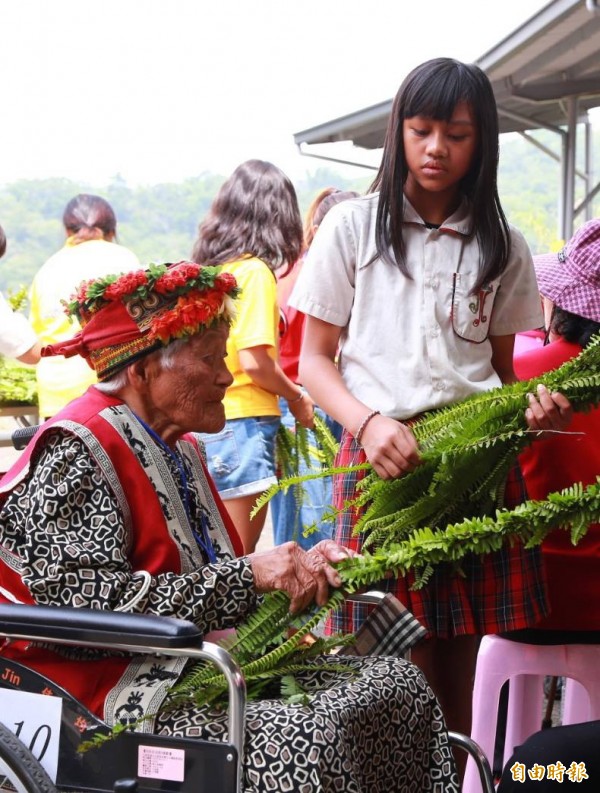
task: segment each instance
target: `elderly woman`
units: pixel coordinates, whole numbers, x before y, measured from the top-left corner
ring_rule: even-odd
[[[224,359],[236,288],[234,277],[215,268],[182,262],[83,283],[67,308],[83,327],[74,339],[46,350],[43,354],[83,355],[94,368],[100,382],[46,423],[2,482],[0,522],[0,600],[170,615],[194,621],[205,633],[234,627],[253,610],[259,594],[281,588],[290,595],[293,609],[302,609],[313,600],[324,604],[330,587],[340,583],[333,564],[348,552],[328,540],[306,553],[292,542],[265,552],[238,557],[241,545],[206,471],[197,438],[191,432],[218,432],[225,422],[222,399],[231,379]],[[288,779],[286,789],[306,791],[455,791],[457,784],[441,710],[418,669],[401,659],[379,658],[347,659],[357,674],[324,682],[306,707],[292,706],[273,699],[249,703],[244,768],[247,791],[281,790],[278,779]],[[130,705],[154,714],[185,667],[185,659],[161,660],[160,676],[156,674],[156,659],[137,656],[75,659],[45,648],[13,644],[1,650],[54,679],[112,725]],[[208,735],[205,711],[190,707],[140,722],[140,729],[173,734]],[[210,724],[210,738],[224,731],[224,718]],[[314,683],[327,659],[306,676]]]

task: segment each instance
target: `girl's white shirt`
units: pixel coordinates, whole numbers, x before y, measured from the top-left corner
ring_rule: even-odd
[[[350,392],[367,405],[401,421],[500,385],[500,379],[492,367],[490,335],[507,335],[543,326],[543,315],[531,254],[522,234],[511,227],[511,256],[505,272],[477,295],[469,295],[478,273],[479,246],[475,237],[470,236],[471,218],[467,201],[437,229],[429,229],[405,197],[404,230],[409,278],[376,256],[375,231],[378,193],[342,202],[328,211],[311,245],[289,303],[302,312],[341,327],[339,369]]]

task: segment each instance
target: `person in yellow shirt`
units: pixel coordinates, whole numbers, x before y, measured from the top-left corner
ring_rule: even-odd
[[[200,224],[198,237],[192,253],[192,260],[201,264],[222,265],[224,270],[234,275],[242,292],[236,303],[237,316],[231,328],[227,345],[227,366],[234,379],[224,398],[226,421],[225,429],[215,435],[203,435],[209,468],[225,506],[239,533],[247,554],[254,550],[266,519],[266,507],[251,519],[250,515],[257,498],[276,480],[275,459],[275,437],[280,425],[279,395],[286,400],[294,417],[304,426],[312,428],[314,404],[310,397],[284,373],[278,362],[279,314],[274,271],[281,266],[292,266],[301,254],[303,242],[302,223],[294,187],[286,175],[272,163],[251,159],[239,165],[220,189],[204,221]]]
[[[115,273],[128,272],[140,268],[139,259],[128,249],[116,243],[117,223],[115,214],[109,203],[99,195],[79,194],[69,201],[63,213],[63,223],[66,234],[65,246],[44,263],[33,279],[30,297],[30,322],[43,346],[70,339],[80,329],[66,316],[61,300],[73,294],[81,282]],[[36,369],[40,417],[51,417],[96,381],[95,373],[82,358],[76,356],[71,358],[42,358]]]

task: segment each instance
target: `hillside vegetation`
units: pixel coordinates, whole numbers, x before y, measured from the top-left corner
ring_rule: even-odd
[[[134,250],[142,263],[177,261],[189,257],[198,226],[226,174],[204,173],[181,182],[131,187],[118,175],[104,187],[62,179],[22,180],[0,187],[0,222],[8,236],[8,250],[0,265],[0,289],[6,292],[30,284],[35,273],[44,261],[63,244],[62,213],[69,199],[81,191],[102,194],[111,204],[117,213],[119,242]],[[524,233],[534,253],[544,252],[561,247],[557,235],[557,213],[559,189],[559,166],[553,159],[523,138],[503,139],[500,167],[500,194],[508,219]],[[333,167],[317,169],[295,184],[303,214],[316,192],[330,185],[365,192],[374,173],[357,169],[357,177],[352,180],[340,176]],[[552,133],[538,133],[536,138],[555,151],[558,143]],[[600,161],[600,137],[596,134],[595,147]],[[600,216],[600,198],[597,198],[593,213]],[[583,188],[578,184],[578,204],[583,196]]]

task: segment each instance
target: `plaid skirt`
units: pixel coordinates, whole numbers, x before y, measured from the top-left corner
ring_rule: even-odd
[[[454,564],[439,563],[427,584],[419,590],[410,590],[415,578],[412,572],[401,578],[385,580],[372,587],[395,595],[427,629],[428,635],[443,638],[472,634],[481,635],[520,629],[533,626],[547,614],[546,583],[539,549],[525,549],[520,542],[496,552],[482,555],[470,554],[462,560],[459,575]],[[355,633],[368,614],[368,605],[346,603],[330,618],[326,627],[326,633]],[[351,535],[360,514],[355,510],[345,510],[338,516],[335,537],[338,542],[357,551],[361,550],[363,537]],[[354,497],[357,483],[365,474],[364,470],[354,473],[335,476],[333,484],[333,504],[339,510],[347,500]],[[340,466],[354,465],[366,461],[366,455],[350,434],[344,431],[335,465]],[[527,498],[520,470],[517,465],[511,473],[506,486],[505,501],[506,507],[513,507]]]

